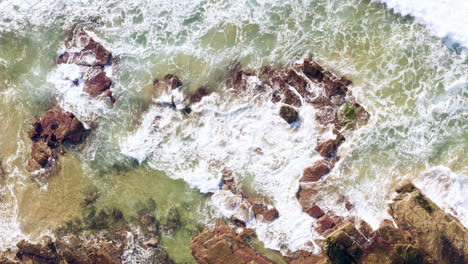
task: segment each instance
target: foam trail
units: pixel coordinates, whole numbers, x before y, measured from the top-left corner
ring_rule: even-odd
[[[257,97],[239,98],[225,98],[217,93],[204,98],[201,103],[192,107],[193,111],[190,116],[185,116],[170,107],[162,107],[156,104],[144,115],[141,126],[121,142],[121,151],[126,155],[134,158],[141,162],[146,160],[152,168],[165,171],[170,177],[177,179],[182,178],[192,187],[206,193],[214,193],[212,201],[224,216],[230,216],[234,213],[236,205],[240,203],[239,197],[219,190],[222,171],[226,168],[231,171],[239,184],[252,185],[263,194],[270,198],[279,212],[280,218],[270,223],[248,221],[248,226],[257,230],[258,236],[268,248],[295,251],[301,249],[318,250],[309,244],[316,236],[312,227],[314,220],[302,211],[295,195],[298,189],[298,181],[303,169],[319,158],[314,149],[319,132],[313,116],[315,109],[309,105],[304,105],[301,109],[302,120],[299,129],[293,128],[278,115],[279,106],[272,103],[264,93]],[[162,96],[160,100],[169,96]]]
[[[409,15],[413,16],[418,22],[427,26],[431,30],[433,34],[440,38],[444,38],[447,37],[452,40],[460,43],[466,48],[468,48],[468,1],[464,0],[382,0],[378,0],[385,3],[388,7],[393,9],[397,12],[404,16]]]

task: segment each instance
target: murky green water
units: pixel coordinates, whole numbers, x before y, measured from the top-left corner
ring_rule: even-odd
[[[183,180],[173,180],[160,171],[156,171],[122,154],[120,146],[121,141],[140,126],[142,113],[150,106],[153,80],[169,73],[177,74],[191,90],[205,85],[222,92],[227,66],[238,60],[246,67],[257,70],[266,64],[281,67],[302,56],[312,56],[332,71],[349,76],[354,82],[357,99],[372,115],[370,124],[349,138],[345,147],[347,156],[328,182],[331,191],[338,188],[354,202],[363,204],[354,212],[374,224],[385,215],[385,204],[390,194],[372,186],[381,186],[385,190],[403,178],[415,179],[432,167],[443,166],[449,168],[467,188],[466,152],[468,148],[467,120],[468,67],[466,50],[452,49],[430,35],[425,28],[407,17],[402,18],[385,9],[383,5],[360,0],[338,0],[334,1],[261,1],[190,1],[130,4],[109,1],[90,8],[86,3],[73,5],[60,2],[48,7],[39,4],[28,9],[21,3],[11,17],[3,18],[0,30],[0,117],[3,123],[0,127],[0,158],[7,173],[3,184],[1,216],[5,221],[0,237],[8,237],[9,223],[19,222],[22,233],[35,237],[45,230],[51,230],[82,214],[81,204],[88,189],[98,188],[100,195],[95,205],[100,208],[111,207],[119,209],[129,218],[136,216],[140,204],[152,199],[156,202],[158,219],[163,223],[170,206],[177,206],[184,226],[173,236],[164,236],[163,243],[176,263],[194,262],[187,244],[213,213],[207,195],[189,187]],[[65,100],[50,80],[51,73],[56,70],[55,60],[67,32],[76,22],[95,33],[117,58],[113,68],[114,92],[118,98],[115,106],[98,112],[93,119],[99,124],[85,144],[60,157],[60,172],[45,185],[37,184],[25,170],[31,143],[27,136],[32,119]],[[50,11],[40,18],[45,9]]]

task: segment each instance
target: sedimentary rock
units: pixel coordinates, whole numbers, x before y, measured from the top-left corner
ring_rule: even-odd
[[[15,263],[52,264],[87,264],[91,263],[96,264],[120,264],[123,251],[122,245],[113,242],[97,239],[89,241],[85,241],[75,236],[71,236],[57,239],[55,242],[48,236],[43,236],[38,244],[24,240],[17,243],[17,248],[8,250],[4,252],[0,252],[0,263],[5,264]]]
[[[60,55],[57,61],[58,64],[74,64],[82,66],[82,76],[84,83],[84,91],[94,97],[101,95],[107,96],[112,104],[116,102],[110,89],[112,82],[108,77],[104,70],[104,66],[110,65],[112,60],[112,54],[101,44],[97,42],[82,28],[76,28],[70,32],[65,42],[66,51]],[[76,85],[79,83],[77,79],[72,81]]]
[[[295,109],[290,106],[281,106],[279,113],[279,114],[286,122],[290,124],[298,120],[298,113]]]
[[[270,222],[278,218],[279,217],[279,213],[276,208],[269,208],[264,204],[257,204],[259,203],[252,205],[252,211],[253,211],[256,218],[259,219],[261,216],[261,220],[267,221]]]
[[[326,161],[320,160],[318,161],[317,161],[311,166],[304,169],[302,178],[298,181],[303,182],[315,182],[320,180],[322,176],[330,172],[330,165],[325,162]]]
[[[191,241],[190,246],[193,255],[198,262],[202,264],[216,264],[220,263],[227,264],[269,264],[273,263],[270,260],[256,252],[253,248],[244,241],[241,236],[236,233],[234,229],[233,229],[223,221],[219,221],[213,230],[206,229]]]
[[[391,205],[389,211],[400,229],[408,232],[415,238],[417,246],[422,249],[434,259],[438,263],[444,264],[455,263],[468,263],[468,230],[454,217],[446,213],[411,184],[409,183],[398,189],[399,194]]]
[[[61,64],[63,63],[74,64],[91,67],[96,66],[102,67],[108,64],[111,58],[111,53],[106,49],[101,44],[97,42],[82,28],[76,28],[70,32],[65,42],[65,46],[67,50],[59,56],[57,63]]]
[[[113,104],[115,100],[110,89],[112,82],[107,76],[105,71],[99,68],[91,68],[84,74],[83,79],[85,80],[85,84],[84,91],[93,97],[96,97],[103,94],[109,97]]]
[[[62,152],[64,144],[78,144],[84,141],[88,134],[88,130],[84,126],[72,113],[64,112],[59,109],[47,111],[41,119],[36,119],[33,124],[33,128],[29,132],[29,136],[33,142],[32,146],[31,157],[28,163],[28,170],[33,171],[43,168],[48,168],[52,166],[57,162],[58,154]]]

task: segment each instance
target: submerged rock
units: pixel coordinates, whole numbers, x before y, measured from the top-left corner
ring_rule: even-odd
[[[67,144],[78,144],[84,141],[87,136],[89,131],[84,126],[72,113],[64,112],[59,109],[47,111],[41,119],[36,119],[33,124],[33,128],[29,132],[29,136],[33,142],[31,152],[31,158],[29,159],[27,168],[30,172],[44,168],[50,168],[56,163],[59,153],[63,152],[63,146]]]
[[[166,223],[164,227],[167,231],[172,232],[179,228],[181,224],[180,217],[180,215],[176,207],[174,206],[172,206],[169,210],[166,219]]]
[[[270,260],[256,252],[250,245],[245,242],[239,234],[232,228],[223,221],[219,221],[213,230],[206,229],[202,232],[193,238],[190,244],[194,258],[201,264],[216,264],[220,263],[227,264],[273,264]]]

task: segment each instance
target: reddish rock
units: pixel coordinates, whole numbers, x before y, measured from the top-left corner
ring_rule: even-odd
[[[303,176],[299,181],[302,182],[315,182],[320,180],[322,176],[330,172],[330,168],[328,164],[327,164],[322,160],[318,161],[316,161],[313,165],[304,169]]]
[[[297,252],[294,252],[291,256],[285,257],[286,262],[289,264],[329,264],[328,258],[326,256],[320,255],[316,255],[310,252],[304,251],[305,250],[301,250]]]
[[[255,217],[262,216],[262,219],[265,221],[271,222],[279,217],[279,213],[276,208],[267,209],[269,208],[266,205],[262,204],[255,204],[252,206],[252,210],[254,213]]]
[[[272,264],[273,262],[258,253],[247,243],[228,225],[224,221],[220,221],[213,230],[206,229],[195,237],[193,239],[190,244],[194,258],[201,264],[216,264],[220,263],[227,264]]]
[[[77,144],[82,142],[87,137],[88,132],[80,121],[71,113],[57,109],[46,112],[42,119],[36,119],[31,130],[29,132],[29,136],[33,142],[32,147],[31,158],[28,162],[28,170],[32,171],[48,167],[53,164],[61,150],[62,145],[65,143]]]
[[[298,120],[298,112],[293,108],[289,106],[284,106],[281,106],[279,114],[286,122],[290,124]]]
[[[307,214],[308,214],[312,217],[316,218],[317,219],[321,218],[321,217],[326,214],[324,212],[319,206],[315,205],[309,209],[307,210]]]
[[[302,186],[300,186],[298,191],[296,194],[298,200],[302,207],[304,212],[308,212],[307,211],[313,204],[312,199],[317,195],[318,191],[314,188],[306,188]]]
[[[331,139],[324,142],[319,143],[316,148],[316,151],[322,156],[326,158],[330,158],[338,149],[340,145],[344,142],[345,138],[339,134],[338,134],[336,138],[337,139]]]
[[[332,218],[327,215],[326,215],[317,220],[317,225],[316,230],[320,233],[324,233],[326,230],[331,228],[336,225]]]
[[[112,84],[111,80],[107,77],[106,72],[99,68],[90,68],[86,73],[84,77],[85,81],[85,85],[84,90],[93,97],[96,97],[102,94],[104,94],[112,98],[112,93],[110,90],[111,84]]]
[[[83,66],[87,66],[92,67],[97,66],[102,67],[109,64],[111,57],[111,53],[87,34],[85,30],[81,28],[77,28],[70,33],[65,43],[67,51],[60,55],[58,59],[57,63],[62,64],[62,63],[75,64]]]
[[[192,104],[197,103],[201,101],[203,97],[207,96],[212,93],[211,92],[208,88],[204,87],[201,87],[194,92],[189,95],[189,103]]]

